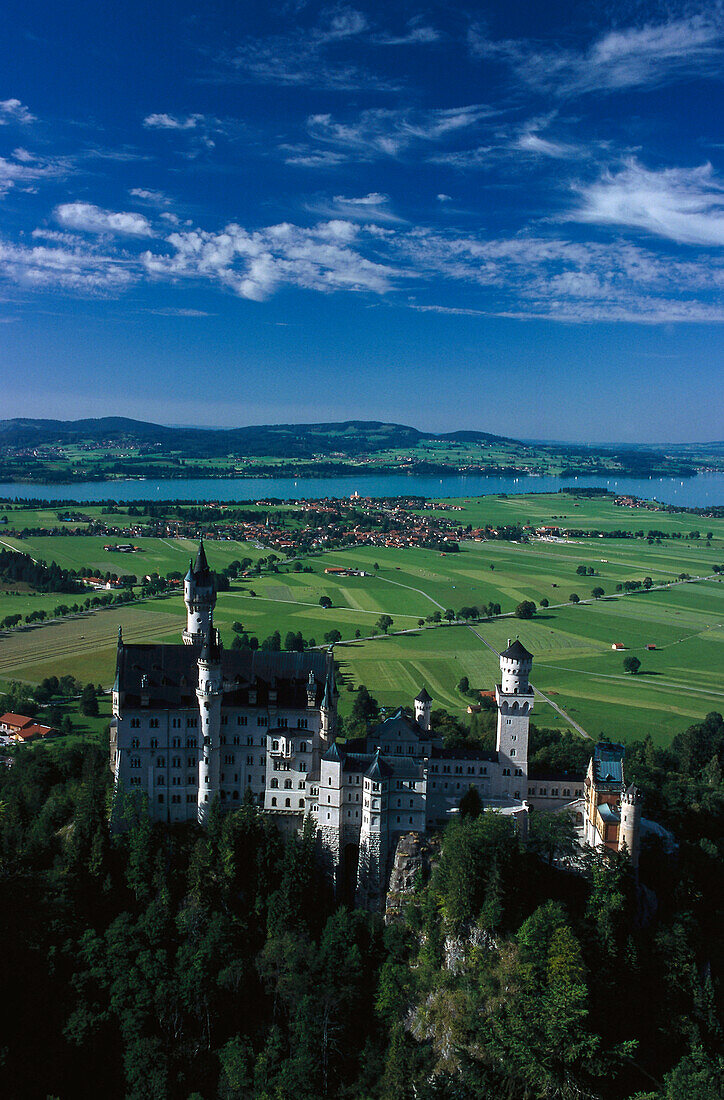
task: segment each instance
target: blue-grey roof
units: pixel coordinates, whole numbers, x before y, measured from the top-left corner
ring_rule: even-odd
[[[532,660],[533,656],[522,644],[517,638],[506,650],[501,653],[501,657],[509,658],[520,661],[528,660]]]
[[[620,822],[620,815],[610,806],[606,803],[599,803],[597,808],[602,820],[606,823],[616,823]]]
[[[623,763],[625,752],[624,747],[620,744],[608,742],[600,742],[594,747],[593,764],[593,771],[594,781],[599,784],[615,785],[619,786],[623,784]]]

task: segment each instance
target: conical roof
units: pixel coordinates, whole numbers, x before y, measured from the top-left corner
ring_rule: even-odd
[[[204,548],[203,539],[201,537],[199,544],[195,562],[194,561],[193,571],[197,578],[208,575],[210,571]]]
[[[532,660],[533,656],[522,644],[517,638],[506,650],[501,653],[501,657],[507,658],[520,661],[528,660]]]
[[[432,698],[427,691],[425,687],[422,687],[420,691],[416,697],[416,701],[425,703],[432,702]]]

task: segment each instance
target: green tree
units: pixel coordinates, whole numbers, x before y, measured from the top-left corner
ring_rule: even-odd
[[[393,618],[387,614],[382,614],[375,623],[378,630],[387,635],[388,631],[393,624]]]
[[[515,610],[516,617],[523,619],[529,619],[533,617],[536,611],[536,606],[534,602],[529,600],[525,600],[518,604]]]
[[[641,666],[641,662],[636,656],[629,656],[624,658],[623,665],[625,672],[634,675],[638,672]]]

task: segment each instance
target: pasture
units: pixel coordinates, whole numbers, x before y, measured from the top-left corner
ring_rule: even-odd
[[[558,495],[521,498],[484,498],[461,502],[466,511],[449,513],[462,524],[524,523],[574,525],[585,529],[702,532],[699,539],[583,538],[557,542],[465,541],[459,553],[368,547],[314,555],[304,560],[314,572],[294,572],[291,565],[232,584],[230,591],[219,594],[215,620],[228,647],[234,621],[261,640],[274,631],[296,631],[320,645],[329,630],[339,630],[346,644],[336,650],[346,682],[355,687],[363,682],[385,707],[409,702],[423,683],[438,705],[462,717],[470,701],[455,686],[466,675],[473,689],[491,689],[498,675],[496,656],[464,625],[418,626],[418,621],[436,613],[495,602],[509,615],[522,600],[532,599],[540,609],[533,620],[502,618],[476,627],[496,650],[504,648],[508,637],[518,635],[535,656],[533,682],[594,737],[637,738],[649,734],[662,745],[691,722],[724,707],[724,584],[712,576],[714,564],[724,564],[724,522],[695,516],[615,508],[610,501]],[[32,681],[69,672],[82,681],[112,683],[118,624],[129,642],[179,641],[185,613],[179,592],[167,597],[0,635],[0,678]],[[190,540],[136,538],[143,551],[128,556],[103,552],[104,539],[88,536],[23,538],[17,548],[69,568],[81,565],[137,574],[184,569],[195,548]],[[265,550],[222,540],[207,543],[210,564],[219,569],[235,558],[261,556]],[[63,596],[0,593],[0,619],[14,610],[54,607]],[[540,699],[533,714],[538,724],[564,727],[567,722]],[[653,581],[652,591],[617,595],[615,585],[648,577]],[[371,575],[358,578],[323,573],[326,565],[359,566]],[[394,619],[392,636],[369,638],[382,612]],[[636,677],[623,672],[623,658],[633,653],[643,663]],[[343,688],[340,698],[340,712],[348,713],[354,696]],[[593,587],[604,589],[604,599],[591,600]],[[574,607],[567,601],[574,592],[584,601]],[[325,611],[318,602],[325,595],[333,602]],[[690,574],[693,583],[678,583],[680,573]],[[577,575],[579,565],[593,570],[593,575]],[[610,649],[615,641],[625,645],[624,653]]]

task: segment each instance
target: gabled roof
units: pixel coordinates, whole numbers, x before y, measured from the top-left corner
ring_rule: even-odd
[[[375,753],[374,759],[365,773],[365,777],[374,780],[381,780],[388,777],[392,774],[392,767],[382,758],[378,749]]]
[[[533,656],[522,644],[517,638],[506,650],[501,653],[501,657],[521,661],[528,660],[532,660]]]

